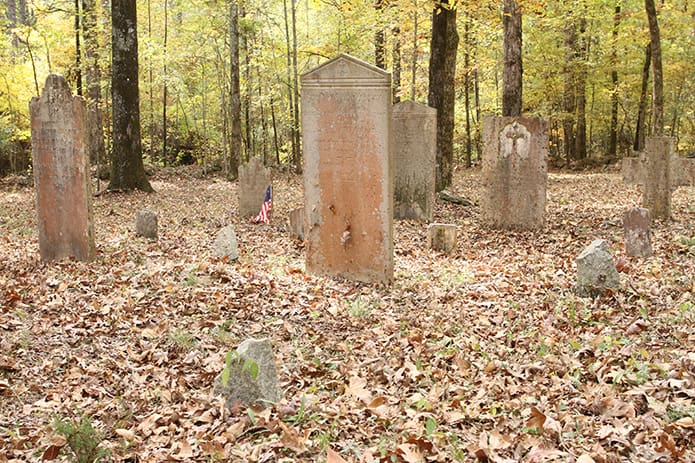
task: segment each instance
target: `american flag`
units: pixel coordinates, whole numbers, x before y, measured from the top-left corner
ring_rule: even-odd
[[[270,223],[270,216],[272,209],[272,186],[269,185],[267,188],[264,201],[260,211],[256,217],[252,219],[252,222],[258,223],[261,222],[268,224]]]

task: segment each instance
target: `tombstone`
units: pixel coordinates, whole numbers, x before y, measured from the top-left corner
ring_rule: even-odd
[[[52,73],[48,77],[40,99],[34,96],[30,103],[32,154],[38,221],[40,255],[43,261],[72,257],[82,261],[94,260],[95,254],[88,153],[85,148],[85,102],[80,96],[73,97],[64,77]]]
[[[453,224],[445,224],[433,223],[428,226],[428,246],[429,248],[441,251],[447,254],[451,254],[456,249],[457,241],[457,227]]]
[[[623,221],[624,231],[624,236],[626,255],[637,257],[647,257],[652,255],[650,220],[650,214],[648,209],[634,207],[624,213]]]
[[[547,122],[539,118],[487,117],[484,121],[483,130],[484,144],[482,160],[483,193],[480,200],[482,221],[490,227],[500,229],[526,229],[530,230],[542,228],[545,223],[545,206],[546,200],[548,133]]]
[[[302,114],[304,170],[306,246],[306,272],[317,275],[338,276],[365,282],[390,282],[393,277],[393,188],[391,166],[391,82],[389,73],[350,56],[342,54],[302,76]]]
[[[305,234],[304,227],[304,208],[300,207],[292,210],[289,215],[289,222],[290,238],[295,239],[300,241],[304,241]]]
[[[394,199],[394,219],[411,219],[424,222],[432,221],[435,193],[436,161],[436,121],[437,113],[436,109],[411,101],[405,101],[394,105],[392,111]]]
[[[136,212],[136,236],[141,236],[148,239],[157,240],[158,236],[158,216],[156,212],[145,209],[143,209]]]
[[[619,288],[620,280],[612,255],[610,253],[608,245],[605,240],[594,240],[588,247],[584,249],[576,259],[577,273],[577,279],[576,294],[583,297],[604,295],[607,291],[614,291]]]
[[[239,196],[239,213],[242,218],[257,216],[263,204],[267,188],[272,182],[270,169],[265,167],[261,159],[253,156],[248,163],[239,167],[238,198]]]
[[[215,380],[214,392],[225,397],[225,404],[227,408],[256,405],[268,406],[281,400],[281,394],[278,386],[277,369],[271,343],[267,338],[258,340],[252,338],[246,340],[239,345],[235,353],[227,356],[225,366],[227,373],[220,374]],[[223,379],[223,375],[226,380],[226,385]]]
[[[236,260],[239,256],[237,239],[233,225],[228,225],[220,230],[217,235],[213,247],[213,257],[224,258],[230,261]]]
[[[646,141],[645,150],[636,157],[623,158],[621,168],[624,182],[628,184],[639,184],[643,185],[642,207],[649,209],[652,218],[670,218],[670,204],[672,191],[681,186],[695,186],[695,159],[678,157],[673,148],[673,137],[648,137]]]

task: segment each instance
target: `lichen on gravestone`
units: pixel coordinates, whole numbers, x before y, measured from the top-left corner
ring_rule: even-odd
[[[225,397],[225,406],[230,409],[237,406],[267,405],[278,402],[281,397],[278,385],[277,372],[271,341],[267,338],[261,339],[250,338],[242,342],[236,350],[228,353],[225,360],[225,368],[215,379],[214,393]]]
[[[575,291],[578,296],[585,297],[591,297],[603,295],[608,291],[614,291],[619,289],[620,282],[620,278],[606,240],[594,240],[588,247],[584,249],[576,259],[577,271],[577,285]]]
[[[213,256],[220,258],[226,258],[231,261],[238,259],[239,255],[238,250],[238,244],[235,230],[233,225],[228,225],[220,230],[217,235],[213,247]]]

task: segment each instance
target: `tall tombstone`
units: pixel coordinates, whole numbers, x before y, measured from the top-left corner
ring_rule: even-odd
[[[265,167],[261,159],[257,157],[252,157],[249,162],[239,167],[239,181],[238,185],[239,211],[241,218],[257,216],[263,204],[267,188],[272,183],[271,170]]]
[[[483,130],[484,143],[482,161],[482,173],[484,190],[480,201],[482,221],[491,228],[508,229],[539,229],[545,225],[545,216],[547,172],[548,130],[547,122],[539,118],[523,117],[488,117],[484,119]]]
[[[393,184],[391,166],[391,78],[387,72],[348,55],[342,54],[302,76],[302,114],[304,169],[306,268],[309,273],[330,276],[339,276],[364,282],[390,282],[393,277]]]
[[[644,184],[642,200],[642,207],[648,209],[652,218],[670,218],[671,214],[671,191],[673,187],[671,165],[673,145],[673,137],[647,137],[645,144],[645,155],[644,176],[643,180]]]
[[[41,259],[46,261],[72,257],[82,261],[89,261],[95,258],[95,249],[91,203],[89,158],[85,145],[85,102],[80,96],[73,97],[64,76],[51,74],[47,78],[41,97],[33,97],[30,103],[32,155],[36,194],[36,203],[38,218],[39,244]]]
[[[436,126],[437,110],[428,106],[411,101],[405,101],[394,105],[392,111],[394,194],[394,218],[399,219],[410,219],[426,222],[432,221],[435,192],[436,160]]]

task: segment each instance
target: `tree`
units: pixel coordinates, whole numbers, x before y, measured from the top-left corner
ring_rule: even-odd
[[[611,46],[611,81],[612,85],[611,98],[611,112],[610,135],[608,152],[608,156],[611,160],[617,158],[618,112],[619,100],[618,96],[619,88],[619,77],[617,65],[618,64],[617,53],[619,28],[621,15],[621,0],[618,0],[615,6],[613,21],[612,39]]]
[[[456,10],[452,0],[447,0],[435,5],[432,18],[432,31],[429,70],[429,82],[428,105],[437,109],[437,152],[436,190],[440,191],[451,185],[453,172],[453,142],[455,111],[455,79],[456,57],[459,38],[456,27]]]
[[[645,8],[649,25],[652,72],[653,80],[652,85],[653,91],[652,108],[652,134],[655,136],[662,136],[664,131],[664,126],[663,113],[664,109],[663,92],[663,78],[661,49],[660,32],[655,4],[653,0],[645,0]]]
[[[521,12],[516,0],[504,0],[504,15],[503,19],[504,35],[504,58],[503,83],[502,116],[517,117],[521,115],[522,109],[522,78],[523,74],[522,55],[522,21]]]
[[[228,179],[233,180],[237,179],[242,146],[241,123],[241,105],[240,82],[239,45],[239,29],[238,25],[239,17],[239,8],[237,0],[230,0],[229,9],[229,31],[230,47],[229,51],[230,63],[230,133],[230,147],[229,164],[227,172]]]
[[[139,114],[138,55],[136,0],[112,0],[112,72],[113,128],[113,150],[109,190],[123,190],[128,191],[136,189],[148,192],[154,191],[145,174],[142,156]]]
[[[85,62],[85,79],[87,106],[87,143],[90,161],[99,164],[105,159],[105,149],[102,120],[101,97],[101,72],[99,62],[99,46],[97,36],[97,25],[96,4],[95,0],[82,0],[82,12],[83,16],[82,27],[84,40]]]

